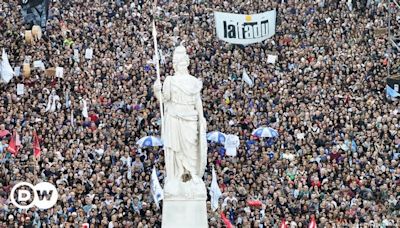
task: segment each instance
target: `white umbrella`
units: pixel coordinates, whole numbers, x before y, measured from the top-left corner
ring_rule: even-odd
[[[137,141],[136,144],[140,146],[138,147],[149,147],[162,146],[163,144],[162,140],[160,138],[152,136],[145,136]]]
[[[278,137],[279,135],[279,134],[275,129],[268,127],[260,127],[256,129],[252,132],[253,137],[254,136],[259,137],[270,137],[268,138]]]

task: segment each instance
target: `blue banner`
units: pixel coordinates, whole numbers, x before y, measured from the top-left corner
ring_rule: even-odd
[[[22,12],[21,12],[25,23],[31,25],[29,26],[37,25],[42,26],[40,27],[45,28],[48,16],[49,2],[49,0],[21,0]]]

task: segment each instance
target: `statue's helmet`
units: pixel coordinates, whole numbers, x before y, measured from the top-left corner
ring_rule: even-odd
[[[180,68],[187,68],[189,65],[189,56],[187,55],[186,48],[181,44],[174,50],[173,57],[173,66],[176,71]]]

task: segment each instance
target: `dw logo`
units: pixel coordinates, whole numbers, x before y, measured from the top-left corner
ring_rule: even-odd
[[[14,206],[20,209],[28,209],[34,206],[40,209],[47,209],[53,207],[56,203],[58,199],[58,194],[57,190],[54,185],[48,182],[41,182],[34,186],[32,184],[25,182],[19,182],[12,188],[10,198],[11,201]],[[31,199],[33,193],[33,200]]]

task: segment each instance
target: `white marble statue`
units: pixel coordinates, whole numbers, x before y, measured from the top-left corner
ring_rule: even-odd
[[[205,185],[202,179],[206,166],[207,156],[206,127],[206,122],[203,113],[203,109],[201,97],[202,82],[198,79],[188,73],[189,59],[185,47],[179,46],[174,51],[173,58],[174,76],[167,76],[163,84],[158,79],[154,85],[154,93],[157,99],[161,99],[164,109],[164,119],[162,133],[162,138],[164,142],[166,177],[164,188],[165,199],[206,199],[206,193]]]

